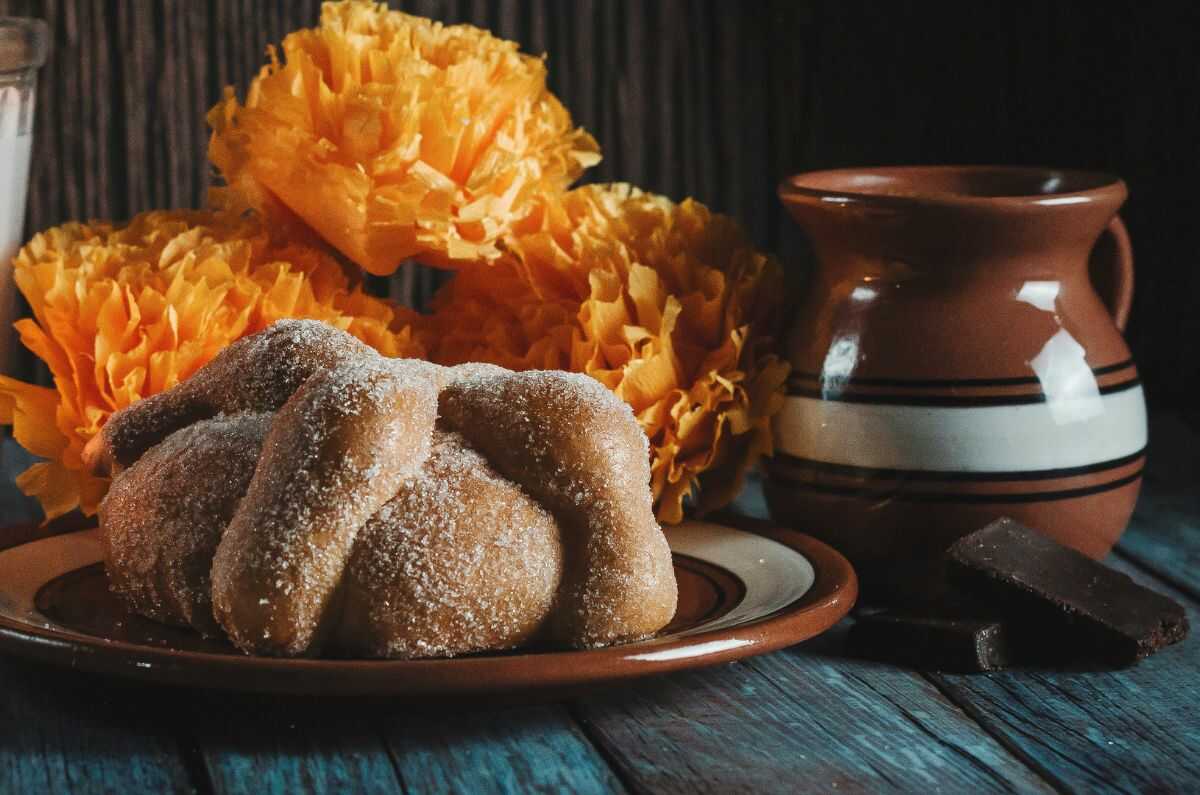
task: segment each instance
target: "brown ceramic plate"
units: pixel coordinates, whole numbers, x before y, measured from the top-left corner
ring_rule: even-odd
[[[558,689],[717,664],[790,646],[827,630],[851,609],[857,594],[857,579],[848,562],[831,548],[803,534],[783,529],[751,533],[712,523],[690,522],[667,530],[680,589],[680,605],[673,622],[655,638],[622,646],[586,651],[546,651],[472,656],[445,660],[394,661],[334,659],[295,660],[245,656],[226,644],[204,640],[187,630],[169,628],[126,613],[107,591],[97,530],[87,530],[36,541],[0,552],[0,651],[83,670],[154,682],[244,691],[307,694],[382,694],[415,696],[489,694]]]

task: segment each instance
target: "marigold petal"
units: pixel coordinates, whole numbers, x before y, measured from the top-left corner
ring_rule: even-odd
[[[58,395],[54,390],[24,383],[6,376],[0,376],[0,423],[12,425],[14,439],[31,454],[46,458],[56,458],[68,444],[65,437],[59,432],[55,423],[55,417],[58,405]]]
[[[80,506],[80,492],[78,479],[75,474],[57,462],[40,462],[34,464],[17,476],[16,483],[22,492],[39,500],[48,521],[70,512]]]

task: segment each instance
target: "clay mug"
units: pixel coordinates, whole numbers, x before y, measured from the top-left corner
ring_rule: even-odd
[[[952,540],[1005,514],[1097,559],[1108,553],[1129,521],[1140,486],[1147,436],[1146,412],[1139,376],[1121,333],[1131,306],[1134,270],[1129,239],[1116,213],[1128,194],[1123,181],[1105,174],[1053,169],[977,166],[848,169],[805,173],[783,181],[778,196],[812,243],[818,266],[786,341],[792,368],[785,406],[775,421],[777,455],[770,462],[766,496],[774,518],[823,538],[852,559],[869,594],[901,597],[921,587]]]

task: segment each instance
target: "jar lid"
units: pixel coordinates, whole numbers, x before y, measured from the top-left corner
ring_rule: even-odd
[[[49,30],[45,22],[39,19],[12,17],[0,17],[0,73],[18,72],[41,67],[46,61],[49,43]]]

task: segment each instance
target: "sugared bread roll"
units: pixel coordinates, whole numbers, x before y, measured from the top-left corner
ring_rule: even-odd
[[[208,636],[221,635],[212,610],[210,570],[217,547],[255,471],[265,436],[271,425],[271,414],[241,414],[204,420],[179,430],[151,449],[115,479],[99,510],[107,570],[112,589],[136,612],[165,623],[190,625]]]
[[[514,373],[488,364],[444,368],[418,361],[384,359],[341,332],[307,322],[286,322],[236,344],[182,385],[113,416],[94,457],[95,468],[117,473],[101,509],[110,583],[131,609],[155,619],[222,633],[248,653],[295,656],[325,653],[372,657],[434,657],[543,644],[586,648],[649,636],[669,623],[677,603],[671,555],[651,508],[647,443],[629,408],[590,377],[557,372]]]

